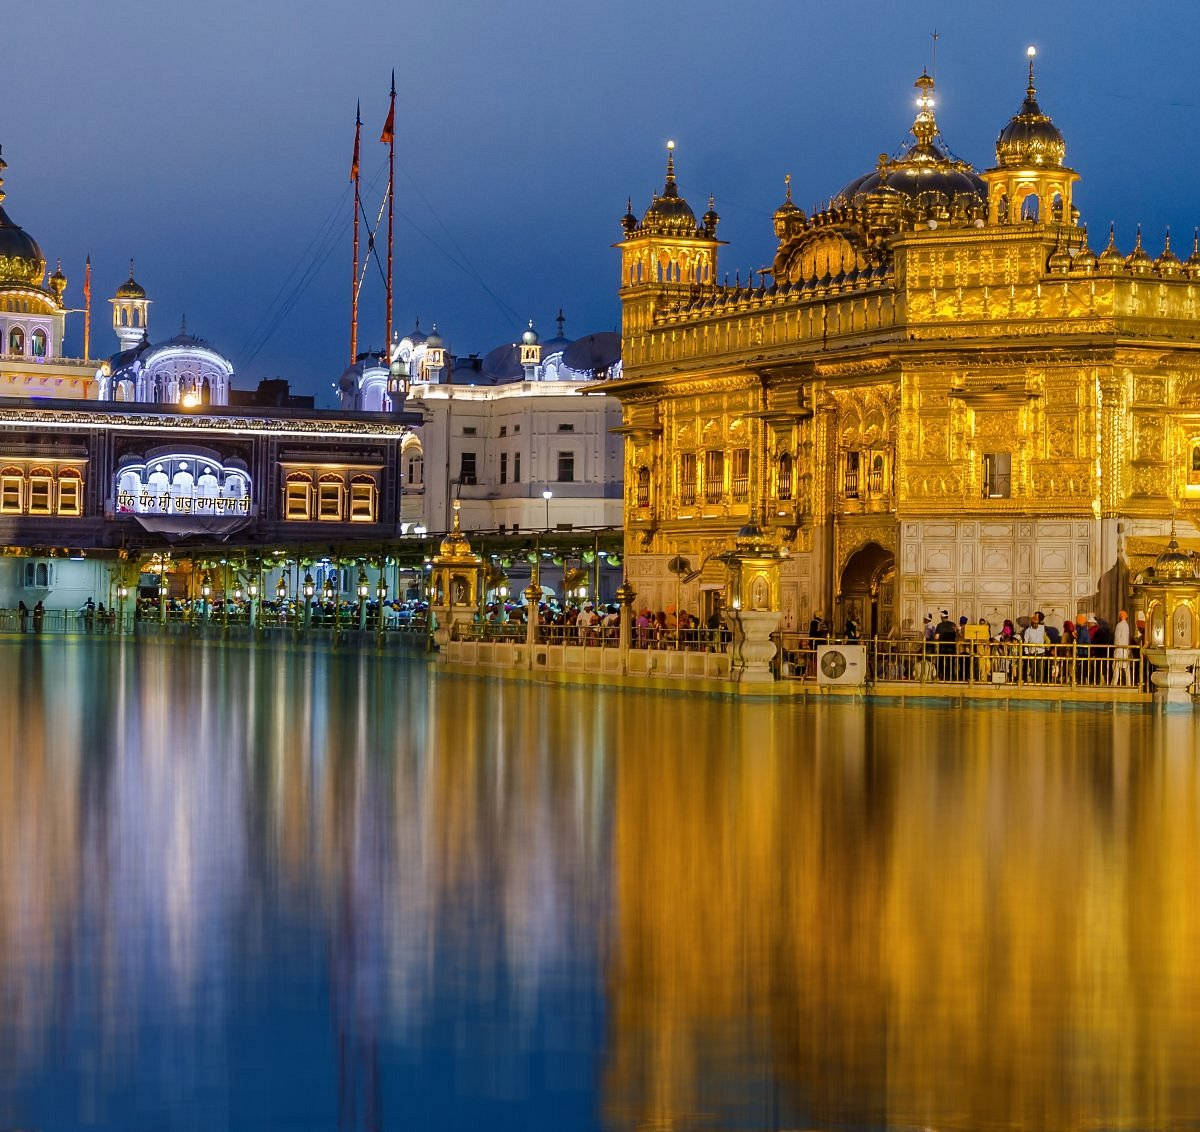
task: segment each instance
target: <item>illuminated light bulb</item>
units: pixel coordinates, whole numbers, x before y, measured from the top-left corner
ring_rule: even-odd
[[[1031,58],[1031,59],[1035,57],[1037,53],[1036,47],[1032,45],[1028,46],[1026,51],[1027,57]]]

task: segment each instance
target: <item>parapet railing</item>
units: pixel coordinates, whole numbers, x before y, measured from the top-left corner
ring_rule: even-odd
[[[818,648],[830,644],[864,646],[867,663],[866,679],[871,682],[934,685],[973,685],[1060,688],[1125,688],[1137,691],[1148,690],[1148,667],[1139,645],[1036,644],[1019,641],[972,641],[944,642],[917,640],[824,640],[797,633],[776,634],[779,675],[787,679],[817,683]]]

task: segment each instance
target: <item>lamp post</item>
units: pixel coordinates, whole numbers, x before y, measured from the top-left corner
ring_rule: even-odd
[[[286,575],[282,573],[276,586],[276,593],[278,604],[278,618],[281,628],[286,624],[285,615],[285,604],[287,597],[287,586]]]
[[[258,624],[257,605],[258,607],[259,583],[257,578],[252,578],[247,587],[248,603],[249,607],[248,616],[248,622],[251,629],[255,630]]]
[[[306,630],[311,626],[311,608],[312,602],[315,592],[315,583],[310,571],[306,571],[303,581],[302,589],[305,602],[304,607],[304,626]]]
[[[212,583],[210,574],[206,570],[202,577],[200,590],[203,603],[203,616],[205,621],[209,620],[210,612],[210,600],[212,593]]]
[[[366,628],[366,602],[370,591],[369,580],[364,569],[360,566],[357,581],[357,595],[359,600],[358,617],[358,626],[360,633]]]
[[[117,594],[119,601],[119,610],[118,631],[119,635],[125,632],[126,602],[128,594],[128,586],[123,582],[117,586]]]
[[[385,567],[381,565],[376,592],[378,607],[376,631],[377,635],[377,644],[382,647],[385,626],[384,607],[387,596],[387,586],[384,571]]]
[[[548,488],[542,491],[542,497],[545,502],[545,527],[548,532],[550,529],[550,501],[553,496],[553,492]]]

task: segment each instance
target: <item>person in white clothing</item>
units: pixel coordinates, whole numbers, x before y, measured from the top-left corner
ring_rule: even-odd
[[[1044,681],[1044,662],[1041,658],[1045,657],[1047,637],[1043,617],[1043,613],[1039,610],[1034,613],[1023,634],[1025,645],[1024,651],[1027,656],[1035,658],[1027,664],[1026,679],[1038,682]]]
[[[1115,663],[1113,670],[1113,685],[1132,685],[1133,681],[1132,664],[1130,658],[1131,631],[1128,612],[1122,609],[1118,614],[1118,620],[1113,632],[1113,655]]]

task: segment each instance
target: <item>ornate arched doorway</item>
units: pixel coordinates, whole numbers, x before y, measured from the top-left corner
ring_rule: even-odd
[[[895,559],[891,551],[874,542],[868,542],[851,555],[842,572],[839,588],[840,622],[843,629],[848,619],[854,618],[864,636],[885,636],[891,632],[894,623]]]

